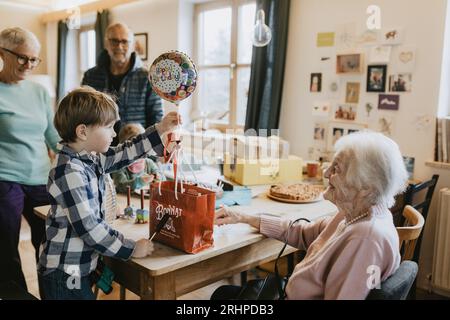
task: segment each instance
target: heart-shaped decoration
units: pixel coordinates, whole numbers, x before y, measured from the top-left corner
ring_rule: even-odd
[[[413,57],[413,53],[410,51],[406,52],[401,52],[399,56],[399,60],[404,63],[407,63],[411,61]]]

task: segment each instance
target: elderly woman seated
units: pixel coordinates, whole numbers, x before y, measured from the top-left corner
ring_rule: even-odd
[[[253,216],[236,212],[228,208],[222,208],[216,212],[216,224],[221,225],[225,224],[246,223],[256,228],[263,234],[269,237],[285,241],[290,245],[307,251],[305,258],[296,266],[286,286],[286,299],[365,299],[374,285],[386,279],[397,270],[400,263],[399,242],[398,237],[389,208],[394,204],[394,196],[406,188],[407,174],[399,148],[395,142],[381,134],[372,132],[360,132],[343,137],[336,144],[336,154],[331,166],[325,173],[325,177],[329,179],[329,185],[324,194],[324,198],[337,206],[338,212],[335,216],[323,218],[310,223],[302,221],[289,227],[290,221],[267,215]],[[213,293],[212,299],[231,299],[239,290],[234,286],[223,286]]]

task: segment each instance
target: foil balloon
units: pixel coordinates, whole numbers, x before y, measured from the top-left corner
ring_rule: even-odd
[[[161,98],[176,104],[188,97],[194,92],[197,82],[197,71],[193,62],[186,54],[178,51],[171,51],[160,55],[153,63],[150,68],[149,79],[153,89]]]

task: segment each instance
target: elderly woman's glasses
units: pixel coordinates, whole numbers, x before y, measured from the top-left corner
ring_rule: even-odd
[[[17,60],[20,65],[24,65],[28,64],[29,61],[32,67],[36,67],[42,61],[40,58],[36,57],[30,57],[23,55],[17,53],[8,49],[1,47],[0,48],[3,50],[7,52],[16,56],[17,58]]]
[[[108,39],[112,45],[116,47],[120,45],[121,43],[124,46],[128,46],[130,42],[129,40],[123,40],[112,38],[110,39]]]

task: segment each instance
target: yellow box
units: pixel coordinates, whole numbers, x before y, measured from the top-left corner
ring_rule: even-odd
[[[299,157],[291,155],[286,159],[269,159],[247,160],[239,158],[231,159],[230,154],[225,154],[224,171],[224,176],[229,179],[242,185],[257,185],[302,181],[302,159]]]

